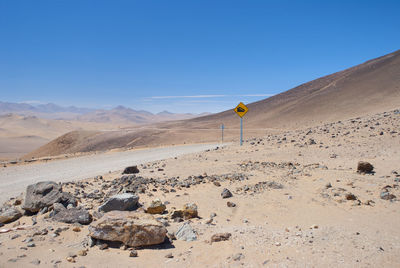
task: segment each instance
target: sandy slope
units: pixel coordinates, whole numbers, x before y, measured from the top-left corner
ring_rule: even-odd
[[[100,249],[96,246],[89,249],[87,256],[78,256],[74,258],[75,263],[70,263],[65,259],[83,249],[88,227],[83,227],[81,232],[72,232],[72,226],[55,222],[47,218],[48,214],[37,216],[38,224],[25,230],[0,235],[0,266],[9,267],[33,266],[31,262],[38,258],[42,267],[117,267],[331,267],[397,267],[400,262],[399,198],[400,162],[400,111],[385,113],[265,136],[246,141],[242,148],[236,144],[215,150],[182,156],[140,165],[140,176],[154,179],[159,182],[145,185],[146,193],[139,193],[141,203],[146,207],[154,197],[167,202],[167,210],[170,212],[188,202],[196,202],[200,218],[190,220],[192,227],[197,231],[198,240],[194,242],[173,240],[171,244],[139,249],[137,258],[129,258],[129,251],[118,248]],[[102,201],[102,197],[113,189],[113,181],[122,176],[117,172],[104,175],[104,181],[97,178],[88,179],[78,184],[72,183],[64,184],[64,190],[77,193],[81,205],[93,212]],[[374,165],[376,173],[371,176],[355,173],[358,160],[368,161]],[[37,231],[50,226],[54,228],[65,226],[69,228],[53,239],[51,230],[48,235],[33,235]],[[209,243],[211,235],[227,231],[233,235],[228,241]],[[169,222],[168,231],[173,232],[182,224],[174,221],[167,214],[160,216]],[[381,193],[386,190],[398,197],[390,201],[379,198]],[[190,187],[172,186],[167,182],[174,177]],[[233,197],[222,200],[220,193],[225,187],[231,190]],[[23,240],[30,236],[37,247],[27,248]],[[92,199],[82,194],[94,193],[99,189],[100,199]],[[31,217],[20,218],[20,224],[31,225]],[[217,213],[212,223],[206,224],[211,213]],[[221,187],[209,181],[216,177],[220,179]],[[236,203],[236,207],[227,207],[227,200]],[[348,200],[348,194],[354,195],[354,200]],[[174,258],[164,258],[170,252]],[[12,239],[16,233],[21,236]]]
[[[83,122],[67,120],[55,120],[39,118],[35,116],[24,116],[13,114],[7,114],[5,115],[0,115],[0,158],[6,158],[19,157],[47,143],[53,139],[67,132],[76,130],[96,131],[101,130],[118,129],[120,125],[114,124],[108,124],[88,122]]]

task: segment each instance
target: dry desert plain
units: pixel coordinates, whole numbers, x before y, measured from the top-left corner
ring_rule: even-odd
[[[57,204],[41,210],[38,214],[24,215],[0,228],[0,267],[339,267],[398,267],[400,263],[399,195],[400,167],[400,111],[396,110],[302,129],[290,130],[245,141],[244,145],[231,144],[216,149],[138,165],[139,173],[132,175],[121,175],[122,170],[78,181],[60,183],[63,192],[70,193],[77,199],[78,208],[60,208]],[[99,235],[103,217],[114,215],[138,214],[137,223],[154,224],[136,241],[126,241],[124,231],[113,237],[128,244],[165,238],[161,244],[149,246],[134,246],[91,238]],[[139,207],[133,212],[99,212],[98,208],[112,196],[123,192],[134,193],[139,199]],[[26,204],[25,194],[7,201],[10,206],[21,211]],[[358,161],[367,161],[375,167],[371,173],[357,173]],[[128,225],[104,227],[103,236],[117,230],[129,229]],[[79,223],[68,224],[59,221],[74,221],[74,215],[65,211],[82,213]],[[148,214],[158,212],[163,214]]]

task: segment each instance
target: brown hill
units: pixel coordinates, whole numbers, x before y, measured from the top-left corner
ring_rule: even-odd
[[[249,111],[245,117],[246,137],[264,135],[274,129],[289,129],[306,127],[326,122],[336,121],[391,110],[399,107],[400,95],[400,50],[369,61],[351,68],[314,80],[282,93],[261,101],[249,104]],[[207,116],[186,120],[156,124],[151,128],[98,133],[94,136],[86,137],[72,147],[65,148],[57,145],[65,138],[65,135],[33,152],[28,156],[38,156],[55,155],[64,152],[85,152],[95,150],[104,150],[118,148],[136,147],[195,142],[204,142],[217,141],[220,134],[218,129],[222,123],[226,126],[226,135],[228,139],[237,139],[237,129],[239,125],[239,119],[232,109],[224,112]]]
[[[200,115],[190,114],[178,114],[166,112],[155,114],[145,111],[140,111],[134,110],[123,106],[119,106],[115,108],[110,110],[96,110],[92,112],[81,115],[76,118],[79,121],[89,122],[106,123],[111,123],[113,124],[118,123],[122,125],[139,125],[155,123],[167,121],[188,119],[197,117]]]

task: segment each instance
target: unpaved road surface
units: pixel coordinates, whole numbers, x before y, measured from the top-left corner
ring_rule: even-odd
[[[189,145],[160,148],[147,149],[122,152],[105,153],[44,163],[40,163],[27,165],[3,167],[0,170],[0,203],[2,203],[11,197],[16,196],[25,190],[27,185],[41,181],[53,181],[62,182],[82,179],[104,174],[110,171],[112,172],[121,170],[128,166],[175,157],[180,155],[202,151],[217,147],[217,144],[197,144],[195,145]]]

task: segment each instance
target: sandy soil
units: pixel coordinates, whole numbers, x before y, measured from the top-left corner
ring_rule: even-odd
[[[121,248],[110,248],[103,250],[96,246],[89,248],[86,256],[73,257],[74,264],[65,259],[84,248],[88,233],[87,226],[80,226],[81,232],[73,232],[73,226],[52,221],[47,214],[37,216],[37,224],[31,227],[32,217],[24,216],[16,223],[9,223],[4,227],[26,226],[26,230],[21,230],[0,234],[0,267],[36,267],[31,263],[40,261],[40,267],[262,267],[397,267],[400,262],[399,198],[400,162],[400,116],[398,111],[371,116],[327,124],[311,128],[284,132],[249,140],[241,147],[236,144],[214,150],[191,154],[140,165],[140,176],[154,179],[159,182],[146,185],[146,193],[139,193],[140,201],[145,207],[156,197],[167,203],[167,210],[172,211],[190,201],[198,204],[199,218],[189,220],[198,235],[197,241],[187,242],[176,240],[159,246],[138,249],[138,258],[129,257],[129,251]],[[63,189],[74,193],[79,188],[80,204],[92,212],[103,202],[103,198],[112,188],[113,182],[121,176],[120,171],[103,175],[104,179],[90,178],[81,182],[82,188],[73,183],[64,184]],[[374,167],[375,174],[360,174],[355,171],[359,160],[370,162]],[[233,234],[228,241],[210,243],[210,238],[214,233],[228,232]],[[51,233],[40,236],[38,229],[67,227],[58,237],[51,237]],[[169,222],[168,231],[173,232],[182,224],[171,220],[168,213],[160,216]],[[189,188],[160,183],[174,177],[187,184]],[[220,195],[224,187],[232,191],[233,197],[224,200]],[[94,193],[97,189],[102,196],[93,199],[81,197],[83,193]],[[397,197],[391,200],[381,199],[382,191],[388,191]],[[216,176],[221,180],[221,186],[214,185],[210,179]],[[36,247],[27,247],[26,238],[32,238]],[[227,201],[234,202],[237,207],[227,207]],[[208,223],[211,213],[215,213],[212,223]],[[170,252],[173,258],[165,258]]]

